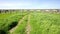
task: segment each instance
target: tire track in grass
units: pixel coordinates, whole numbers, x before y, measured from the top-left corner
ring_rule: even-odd
[[[11,34],[12,34],[12,33],[18,26],[19,25],[21,24],[27,15],[25,16],[21,19],[20,20],[16,26],[10,30],[9,31]]]
[[[26,32],[25,30],[26,34],[30,34],[31,29],[30,22],[30,15],[28,15],[28,20],[26,28]]]

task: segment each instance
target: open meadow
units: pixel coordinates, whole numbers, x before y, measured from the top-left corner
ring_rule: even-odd
[[[21,11],[17,10],[13,11],[12,10],[9,12],[7,11],[6,13],[2,12],[4,13],[0,13],[0,34],[60,34],[60,13],[56,12],[56,14],[54,11],[54,14],[52,10],[52,12],[48,12],[38,11]]]

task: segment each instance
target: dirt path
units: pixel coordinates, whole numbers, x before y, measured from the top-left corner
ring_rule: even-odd
[[[30,15],[28,15],[28,20],[26,28],[26,32],[25,30],[26,34],[30,34],[31,29],[30,22]]]
[[[25,16],[21,19],[20,20],[16,26],[10,30],[9,31],[11,34],[12,34],[12,33],[18,26],[19,25],[20,25],[27,15]]]

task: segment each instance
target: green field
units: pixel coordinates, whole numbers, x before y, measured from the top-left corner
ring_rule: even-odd
[[[39,11],[41,12],[35,11],[30,12],[28,11],[23,12],[25,11],[20,12],[22,11],[14,11],[16,12],[8,13],[9,12],[5,13],[0,13],[0,34],[60,34],[60,14],[55,13],[51,13],[45,12],[47,13],[43,12]]]
[[[31,15],[30,22],[32,29],[31,28],[31,33],[29,34],[60,34],[60,14],[55,14],[43,13],[32,13]]]

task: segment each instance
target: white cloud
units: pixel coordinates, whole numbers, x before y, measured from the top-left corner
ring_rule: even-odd
[[[32,4],[30,3],[0,3],[0,9],[2,9],[6,8],[4,9],[8,8],[12,9],[12,8],[16,9],[14,8],[20,8],[21,7],[22,8],[26,6],[30,6]]]

